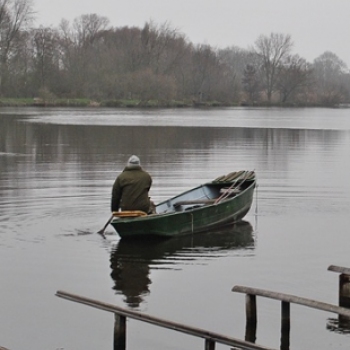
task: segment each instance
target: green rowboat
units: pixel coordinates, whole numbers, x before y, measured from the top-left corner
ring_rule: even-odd
[[[137,216],[121,215],[124,213],[115,213],[115,216],[110,223],[114,228],[121,238],[138,238],[147,236],[170,237],[188,235],[207,231],[237,222],[243,218],[251,208],[256,181],[255,175],[255,171],[237,171],[218,178],[210,182],[201,185],[160,203],[156,205],[156,213],[151,215]]]

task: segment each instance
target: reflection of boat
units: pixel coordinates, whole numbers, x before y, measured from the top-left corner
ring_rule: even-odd
[[[122,294],[126,296],[126,303],[131,307],[138,307],[142,301],[144,296],[149,293],[149,286],[151,282],[149,276],[151,268],[160,269],[179,269],[183,263],[187,264],[196,260],[221,257],[230,250],[250,250],[254,248],[253,228],[249,222],[245,221],[240,221],[236,223],[217,230],[207,231],[199,235],[175,237],[164,240],[165,239],[120,240],[115,248],[111,253],[110,261],[112,270],[111,276],[115,283],[114,288],[118,294]]]
[[[190,234],[204,231],[239,221],[246,215],[252,205],[254,188],[256,183],[254,171],[238,171],[218,178],[213,181],[199,186],[156,205],[156,214],[139,216],[140,212],[113,212],[115,216],[111,222],[111,224],[122,238],[149,235],[168,237]]]

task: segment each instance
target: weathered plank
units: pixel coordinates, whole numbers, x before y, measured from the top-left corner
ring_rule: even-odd
[[[349,275],[350,275],[350,268],[343,267],[334,265],[330,265],[328,268],[329,271],[337,272],[339,273],[343,273]]]
[[[187,200],[179,201],[174,203],[174,207],[176,207],[184,205],[188,205],[203,204],[213,204],[215,203],[215,199],[200,199],[196,200]]]
[[[207,349],[213,349],[215,343],[219,343],[230,346],[237,347],[242,350],[272,350],[272,349],[234,338],[213,332],[178,323],[173,322],[138,312],[126,309],[120,307],[84,297],[63,291],[57,291],[56,296],[72,301],[106,311],[125,317],[145,322],[165,328],[181,332],[190,335],[205,339],[205,345]],[[120,337],[120,327],[118,326],[116,331]]]
[[[232,289],[232,291],[242,293],[249,295],[253,295],[260,296],[277,300],[284,302],[292,303],[301,305],[324,311],[335,313],[344,316],[350,317],[350,310],[346,308],[322,302],[293,295],[276,292],[272,291],[249,287],[236,285]]]

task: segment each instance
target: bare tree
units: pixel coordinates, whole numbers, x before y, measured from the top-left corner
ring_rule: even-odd
[[[2,93],[2,88],[7,71],[8,60],[12,52],[21,42],[20,37],[21,31],[27,30],[33,19],[32,4],[32,0],[0,0],[0,96]]]
[[[222,69],[225,70],[224,79],[227,83],[227,90],[226,94],[223,92],[223,98],[229,91],[231,96],[231,101],[239,101],[242,97],[240,96],[243,88],[243,81],[245,69],[246,65],[253,65],[252,58],[252,52],[233,46],[219,51],[218,55],[221,63],[222,63]]]
[[[50,27],[40,27],[34,31],[34,62],[36,70],[38,74],[39,86],[40,88],[44,88],[44,87],[49,89],[51,84],[51,90],[53,90],[54,84],[58,81],[52,82],[49,81],[50,77],[54,78],[56,73],[59,69],[59,65],[60,59],[58,51],[58,36],[57,31]]]
[[[289,55],[279,69],[276,86],[281,96],[281,102],[287,102],[294,94],[294,96],[304,88],[306,88],[311,82],[311,78],[312,70],[309,63],[306,62],[306,60],[297,55]]]
[[[209,100],[214,88],[218,81],[218,75],[217,75],[220,64],[217,54],[209,45],[198,45],[192,50],[191,63],[191,72],[192,94],[197,101],[202,102],[202,100]]]
[[[96,38],[101,31],[108,29],[109,23],[108,18],[94,14],[86,14],[74,19],[73,24],[74,35],[73,38],[75,39],[76,43],[79,47],[86,46],[93,43]]]
[[[168,76],[156,74],[149,68],[142,71],[135,72],[129,75],[128,77],[126,86],[128,91],[131,93],[132,97],[141,100],[141,104],[142,104],[150,100],[161,101],[168,101],[172,100],[175,96],[175,88],[174,79]]]
[[[265,88],[268,102],[271,102],[273,92],[274,92],[280,66],[289,54],[293,45],[290,35],[286,35],[275,33],[271,33],[269,37],[262,35],[256,40],[255,45],[255,52],[259,57],[261,61],[260,69],[261,69],[262,80]]]
[[[79,16],[81,17],[74,19],[72,26],[67,20],[62,20],[59,27],[60,37],[60,49],[62,53],[62,64],[65,71],[72,95],[79,97],[93,97],[100,94],[97,87],[100,79],[98,71],[101,66],[100,62],[101,54],[104,55],[101,45],[101,33],[109,30],[109,22],[107,18],[93,14]]]
[[[244,91],[246,92],[248,99],[249,103],[254,103],[260,100],[260,81],[258,75],[258,73],[256,67],[252,64],[247,64],[245,69],[244,71],[244,75],[242,80]]]
[[[334,105],[342,102],[347,94],[346,87],[343,82],[344,82],[343,78],[348,71],[346,64],[335,54],[329,51],[324,52],[324,53],[314,60],[313,66],[317,92],[319,100],[322,104],[330,105]]]
[[[11,56],[7,62],[4,83],[6,87],[3,92],[3,95],[7,97],[21,97],[29,95],[32,96],[31,74],[33,65],[32,56],[32,45],[31,36],[29,32],[25,31],[26,32],[22,32],[16,40],[18,44],[11,52]]]

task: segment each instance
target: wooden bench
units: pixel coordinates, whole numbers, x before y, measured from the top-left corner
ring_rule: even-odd
[[[124,218],[127,217],[134,217],[147,216],[147,213],[143,211],[139,210],[131,210],[127,211],[123,211],[113,212],[113,216],[116,217]]]
[[[176,202],[172,205],[175,207],[178,207],[184,205],[189,205],[204,204],[202,205],[214,204],[216,200],[214,199],[199,199],[197,200],[185,200]]]

